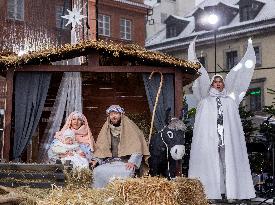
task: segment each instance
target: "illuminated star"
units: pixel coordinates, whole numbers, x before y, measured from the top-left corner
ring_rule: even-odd
[[[81,25],[81,21],[80,20],[87,17],[88,16],[82,15],[81,14],[82,8],[78,9],[77,9],[75,5],[72,10],[73,11],[71,11],[67,9],[67,10],[69,13],[68,15],[60,16],[63,18],[68,19],[68,21],[66,25],[64,26],[70,25],[68,24],[72,24],[72,29],[74,30],[76,25]]]

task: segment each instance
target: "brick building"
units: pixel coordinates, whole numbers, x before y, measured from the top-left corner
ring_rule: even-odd
[[[138,45],[144,46],[145,42],[146,30],[146,17],[149,6],[145,5],[143,0],[133,0],[129,1],[123,0],[100,0],[97,7],[98,9],[98,38],[106,40],[106,39],[111,40],[116,42],[135,43],[140,44]]]
[[[12,53],[16,55],[21,55],[28,52],[39,50],[65,43],[70,41],[70,27],[66,27],[61,17],[66,12],[66,9],[71,9],[72,0],[47,0],[46,2],[42,0],[0,0],[0,51],[1,57]],[[6,78],[0,75],[0,151],[1,149],[2,145],[3,120],[6,107]]]

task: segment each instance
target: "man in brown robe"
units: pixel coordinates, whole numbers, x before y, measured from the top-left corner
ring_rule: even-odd
[[[100,164],[94,169],[93,176],[94,180],[93,185],[96,188],[100,188],[105,187],[106,184],[115,178],[125,178],[130,177],[134,175],[136,169],[140,167],[143,156],[149,156],[149,152],[148,147],[142,132],[133,121],[131,121],[128,117],[124,115],[124,109],[117,105],[111,105],[106,111],[108,116],[106,121],[101,130],[97,139],[94,155],[95,157],[93,164]]]

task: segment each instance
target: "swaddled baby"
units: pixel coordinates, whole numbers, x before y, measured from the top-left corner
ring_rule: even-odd
[[[63,164],[68,160],[70,160],[72,164],[74,169],[90,168],[89,167],[89,163],[87,158],[85,152],[81,149],[80,144],[77,143],[75,139],[75,135],[73,131],[70,129],[66,129],[68,130],[65,130],[60,139],[55,139],[55,140],[52,144],[48,154],[49,158],[53,158],[60,159]]]

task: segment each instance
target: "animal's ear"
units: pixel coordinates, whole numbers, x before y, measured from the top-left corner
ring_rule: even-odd
[[[165,115],[165,125],[168,125],[171,119],[171,108],[170,107],[166,110]]]

